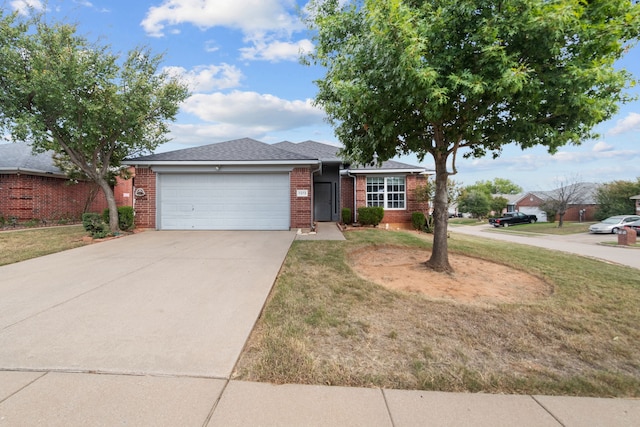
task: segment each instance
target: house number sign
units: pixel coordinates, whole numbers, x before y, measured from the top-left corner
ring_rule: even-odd
[[[306,189],[298,189],[296,193],[297,195],[297,197],[308,197],[308,190]]]

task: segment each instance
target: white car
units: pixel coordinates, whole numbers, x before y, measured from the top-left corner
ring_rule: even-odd
[[[589,233],[617,233],[619,229],[623,227],[629,223],[640,220],[640,216],[636,215],[616,215],[608,218],[598,223],[594,224],[589,227]]]

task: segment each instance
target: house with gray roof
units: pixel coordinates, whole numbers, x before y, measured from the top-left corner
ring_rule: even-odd
[[[597,204],[595,197],[596,192],[600,184],[584,182],[574,183],[551,190],[545,191],[531,191],[518,194],[506,196],[508,200],[508,204],[507,211],[519,211],[523,213],[537,216],[539,221],[545,222],[551,220],[555,220],[555,218],[547,218],[547,214],[544,209],[545,203],[552,200],[561,200],[563,199],[568,201],[568,209],[563,219],[566,221],[594,221]]]
[[[125,163],[135,168],[133,205],[138,226],[166,230],[285,230],[301,228],[312,228],[316,221],[340,221],[343,207],[356,212],[359,206],[382,206],[385,210],[384,224],[410,224],[412,211],[427,210],[415,199],[415,187],[426,180],[428,171],[424,168],[393,161],[385,162],[378,166],[357,166],[343,160],[340,155],[338,146],[311,141],[296,143],[285,141],[273,145],[247,138],[128,159]]]
[[[100,212],[106,208],[106,200],[93,183],[82,181],[71,181],[56,165],[53,159],[53,152],[34,153],[30,145],[22,142],[0,144],[0,217],[4,219],[3,223],[35,221],[51,222],[63,220],[79,220],[83,212],[90,211]]]

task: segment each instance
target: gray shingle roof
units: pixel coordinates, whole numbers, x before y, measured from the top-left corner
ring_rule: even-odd
[[[596,192],[600,185],[596,183],[581,182],[568,185],[564,188],[560,187],[549,191],[542,191],[534,193],[543,200],[550,198],[559,198],[564,194],[565,198],[568,195],[573,195],[573,204],[584,204],[586,205],[597,204],[596,198]]]
[[[340,147],[308,140],[300,143],[294,143],[287,141],[274,144],[274,145],[284,149],[315,157],[324,162],[343,162],[343,159],[338,154]],[[369,171],[393,169],[394,170],[412,170],[421,169],[426,170],[425,168],[418,166],[411,165],[392,160],[384,161],[381,166],[371,165],[359,165],[351,164],[348,170],[355,171]]]
[[[28,173],[51,174],[64,176],[63,171],[56,167],[53,161],[53,152],[49,151],[39,154],[34,154],[30,145],[24,142],[14,142],[12,143],[0,144],[0,172],[16,172],[21,171]]]
[[[340,163],[344,161],[342,159],[338,154],[340,147],[309,140],[298,143],[294,143],[287,141],[273,144],[273,146],[289,151],[313,157],[322,161],[323,162],[335,162]]]
[[[299,160],[315,160],[316,158],[292,152],[255,140],[248,138],[234,140],[179,150],[128,159],[128,163],[139,161],[233,161],[258,161],[263,160],[276,161]]]
[[[268,144],[248,138],[233,140],[196,147],[128,159],[125,163],[132,164],[139,162],[189,162],[244,161],[248,162],[255,161],[285,161],[316,160],[339,163],[343,161],[338,154],[340,147],[308,140],[300,143],[285,141],[273,144]],[[352,165],[349,170],[362,172],[366,171],[399,170],[427,170],[421,167],[390,160],[383,162],[380,167],[371,165],[359,166]]]

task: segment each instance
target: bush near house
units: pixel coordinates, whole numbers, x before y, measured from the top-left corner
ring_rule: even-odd
[[[417,230],[423,230],[426,224],[426,218],[423,212],[414,212],[412,213],[412,217],[411,219],[413,228]]]
[[[371,225],[375,227],[381,222],[384,216],[384,211],[383,207],[377,206],[379,207],[362,207],[358,208],[358,222],[363,225]]]
[[[341,215],[341,217],[343,224],[348,224],[352,223],[353,218],[352,217],[352,212],[350,208],[342,208]]]
[[[95,213],[84,213],[82,216],[82,222],[84,229],[88,232],[91,237],[96,238],[102,238],[107,237],[110,231],[108,225],[104,221],[102,215]]]
[[[123,231],[131,231],[134,227],[134,212],[133,207],[129,206],[119,206],[118,209],[118,221],[119,229]],[[109,223],[109,209],[105,209],[103,212],[102,217],[105,223]]]

